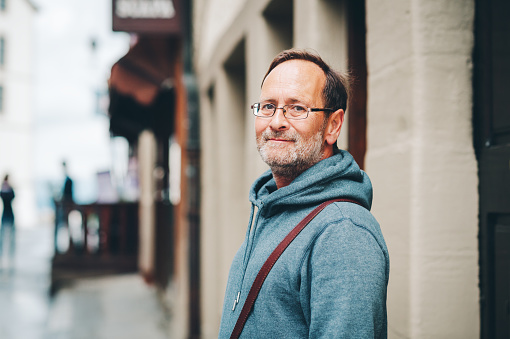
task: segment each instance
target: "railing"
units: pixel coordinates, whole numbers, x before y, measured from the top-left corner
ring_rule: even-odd
[[[54,256],[52,262],[52,284],[51,291],[52,295],[63,283],[77,278],[110,274],[137,272],[138,248],[138,203],[93,204],[85,205],[80,205],[69,202],[55,202],[55,211]]]

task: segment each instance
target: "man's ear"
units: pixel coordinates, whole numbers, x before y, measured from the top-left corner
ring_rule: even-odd
[[[328,145],[332,145],[335,144],[338,138],[344,121],[344,117],[345,113],[343,109],[339,109],[332,113],[329,117],[327,126],[325,132],[325,140]]]

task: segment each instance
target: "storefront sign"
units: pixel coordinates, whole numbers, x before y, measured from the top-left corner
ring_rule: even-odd
[[[113,16],[113,31],[122,31],[136,33],[162,33],[180,35],[182,31],[181,26],[181,21],[182,15],[181,11],[180,0],[113,0],[112,12]]]

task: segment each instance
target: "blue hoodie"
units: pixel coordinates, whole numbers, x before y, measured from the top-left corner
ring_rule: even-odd
[[[372,197],[372,187],[368,176],[362,171],[348,152],[340,150],[333,156],[321,161],[301,174],[288,186],[278,189],[270,170],[255,181],[250,191],[252,210],[245,240],[234,258],[230,271],[225,296],[219,338],[229,338],[254,280],[266,259],[287,234],[311,211],[322,202],[336,198],[349,198],[359,201],[364,207],[348,202],[339,202],[331,204],[309,223],[279,258],[266,279],[241,334],[241,338],[387,338],[386,296],[389,274],[389,256],[379,225],[370,212]]]

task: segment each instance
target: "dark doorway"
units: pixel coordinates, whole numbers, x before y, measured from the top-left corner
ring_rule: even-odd
[[[351,80],[351,92],[347,110],[349,115],[349,132],[348,149],[360,167],[364,170],[364,161],[366,150],[367,90],[366,42],[365,1],[347,1],[348,23],[348,63]]]
[[[510,129],[510,19],[510,2],[506,0],[476,0],[474,67],[474,141],[479,167],[480,218],[479,243],[480,256],[481,338],[510,338]]]

